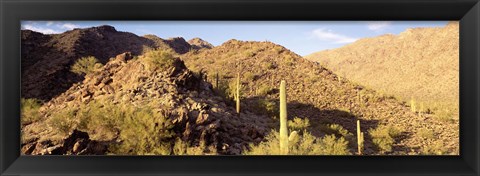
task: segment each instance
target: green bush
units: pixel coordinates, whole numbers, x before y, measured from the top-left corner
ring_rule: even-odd
[[[144,55],[144,60],[147,64],[148,69],[153,70],[155,70],[168,67],[173,66],[173,65],[175,61],[174,57],[172,53],[166,50],[153,50],[146,52]]]
[[[307,129],[310,125],[309,119],[307,118],[301,119],[303,118],[294,117],[294,119],[292,120],[288,120],[287,124],[289,129],[292,130],[299,131],[303,131]]]
[[[245,72],[243,76],[244,80],[245,81],[250,81],[248,82],[253,81],[256,79],[257,75],[251,72]]]
[[[21,124],[24,125],[37,121],[41,118],[41,116],[39,112],[39,108],[41,107],[41,102],[35,99],[26,99],[22,98],[21,101]]]
[[[272,90],[272,89],[269,85],[263,84],[264,85],[260,85],[260,86],[257,90],[257,95],[264,96],[265,96],[271,92]]]
[[[343,138],[337,138],[332,135],[325,136],[322,138],[318,138],[305,131],[300,135],[298,140],[290,141],[289,144],[289,155],[349,155],[351,154],[348,149],[348,142]],[[262,142],[257,145],[251,144],[249,145],[250,149],[245,152],[246,155],[280,155],[279,132],[273,131],[265,137],[266,141]]]
[[[259,99],[256,101],[256,105],[254,109],[255,111],[256,112],[260,114],[265,114],[271,116],[275,116],[279,114],[279,108],[275,102],[271,100],[263,99]]]
[[[373,143],[379,148],[382,153],[388,152],[392,152],[392,147],[395,141],[395,138],[399,136],[402,133],[399,129],[394,127],[390,125],[387,126],[379,126],[375,129],[371,129],[370,128],[369,133],[372,138]]]
[[[262,67],[264,70],[268,70],[277,68],[276,64],[272,62],[264,62],[262,63]]]
[[[353,138],[353,134],[351,133],[340,125],[338,124],[327,124],[320,126],[320,127],[322,131],[328,134],[334,134],[334,135],[343,137],[349,140]]]
[[[138,155],[170,155],[172,152],[172,147],[174,134],[173,129],[174,126],[170,120],[157,111],[154,111],[152,107],[144,106],[140,108],[136,108],[128,113],[124,113],[123,122],[120,126],[120,139],[122,142],[111,147],[110,151],[115,154]]]
[[[434,139],[435,137],[435,135],[433,131],[426,128],[422,128],[417,130],[417,134],[421,137],[425,139]]]
[[[434,142],[426,145],[422,145],[422,149],[421,154],[424,155],[443,155],[447,153],[447,148],[446,150],[445,146],[442,141],[436,141]]]
[[[441,121],[446,122],[453,122],[454,120],[454,115],[453,111],[447,110],[449,109],[445,109],[443,110],[439,110],[435,112],[434,117]]]
[[[72,65],[70,71],[78,75],[85,75],[91,73],[97,69],[103,66],[96,58],[92,56],[87,56],[89,57],[83,57],[79,59]]]
[[[55,132],[62,135],[67,135],[71,131],[78,125],[79,121],[76,117],[77,110],[72,108],[67,108],[53,113],[48,120],[47,123],[53,130]]]
[[[200,140],[198,146],[192,146],[187,143],[189,142],[184,141],[179,138],[178,137],[175,141],[175,143],[173,149],[173,154],[176,155],[204,155],[207,150],[206,142],[204,140]]]
[[[79,108],[79,112],[77,114],[77,118],[81,120],[79,124],[79,129],[86,129],[89,131],[101,131],[104,133],[115,133],[121,130],[120,127],[123,123],[126,116],[133,116],[136,108],[130,105],[117,104],[113,104],[108,102],[98,101],[91,101],[88,105],[84,105],[84,107]]]
[[[74,129],[86,130],[94,140],[98,135],[103,140],[109,140],[116,139],[118,142],[111,144],[108,151],[112,154],[133,155],[168,155],[172,154],[172,147],[175,143],[174,138],[173,123],[158,110],[151,105],[147,104],[138,107],[130,104],[113,104],[106,101],[96,100],[84,105],[75,108],[69,108],[54,112],[50,116],[47,123],[54,131],[65,136]]]
[[[247,57],[252,57],[256,55],[254,54],[256,54],[254,50],[247,50],[245,51],[244,52],[244,56]]]

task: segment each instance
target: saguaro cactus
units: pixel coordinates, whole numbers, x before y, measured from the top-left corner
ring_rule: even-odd
[[[281,82],[280,89],[280,150],[282,154],[288,154],[288,138],[287,119],[287,109],[286,90],[286,83],[283,79]]]
[[[358,151],[359,155],[362,155],[364,147],[364,134],[365,133],[361,132],[360,126],[360,122],[361,121],[357,120],[357,141]]]
[[[360,91],[357,92],[358,102],[361,108],[362,107],[363,108],[364,107],[364,103],[362,97],[362,92]]]
[[[219,82],[219,74],[217,71],[215,78],[215,88],[217,88],[218,90]]]
[[[236,109],[237,113],[240,114],[240,73],[238,73],[237,76],[236,95],[235,93]]]
[[[410,101],[411,110],[412,112],[416,112],[416,108],[415,101],[413,98],[413,96]]]

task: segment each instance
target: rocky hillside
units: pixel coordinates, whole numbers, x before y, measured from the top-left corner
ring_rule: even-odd
[[[62,34],[46,35],[22,30],[22,98],[39,98],[41,102],[30,99],[22,99],[22,153],[29,155],[67,154],[80,155],[88,154],[149,155],[198,155],[225,154],[229,155],[275,153],[267,150],[277,150],[278,141],[275,136],[278,132],[279,122],[279,85],[282,79],[287,83],[287,105],[291,145],[298,153],[329,154],[355,154],[357,150],[356,139],[356,121],[361,120],[361,130],[365,135],[365,155],[380,155],[459,154],[459,125],[434,118],[433,114],[414,110],[404,102],[348,80],[323,67],[319,63],[305,59],[281,46],[270,42],[250,42],[231,40],[216,47],[200,39],[193,39],[188,42],[181,38],[162,39],[152,35],[140,37],[130,33],[119,32],[108,25],[85,29],[76,29]],[[83,77],[71,73],[70,67],[79,57],[94,55],[103,65],[94,64]],[[235,96],[239,87],[240,113],[236,112]]]
[[[272,120],[265,115],[256,115],[247,111],[237,115],[234,108],[224,103],[222,97],[216,96],[212,89],[212,85],[204,81],[201,75],[196,75],[185,67],[183,61],[166,54],[162,52],[151,52],[134,59],[131,53],[126,53],[116,56],[104,66],[93,73],[87,75],[84,81],[74,85],[65,92],[43,105],[40,109],[39,120],[22,127],[22,153],[35,155],[52,154],[197,154],[240,154],[249,143],[260,142],[271,127]],[[153,63],[151,59],[163,56],[165,66],[157,62]],[[179,148],[188,150],[180,153]]]
[[[398,35],[384,35],[376,37],[361,39],[353,43],[337,49],[322,51],[306,56],[307,59],[318,62],[330,69],[339,75],[348,79],[365,85],[369,87],[397,97],[408,102],[412,99],[417,103],[417,106],[420,111],[433,111],[438,117],[447,121],[458,121],[459,91],[459,26],[458,22],[450,22],[445,27],[425,28],[418,28],[408,29]],[[422,110],[421,106],[425,106]]]
[[[146,37],[141,37],[131,33],[118,31],[114,28],[110,26],[100,26],[83,29],[76,29],[59,34],[46,35],[28,30],[22,30],[21,41],[22,47],[22,84],[22,97],[27,98],[35,98],[47,101],[71,87],[73,83],[81,81],[84,77],[73,74],[70,70],[70,66],[81,57],[92,56],[96,57],[101,63],[105,64],[112,57],[125,52],[130,52],[134,55],[139,55],[147,48],[154,48],[171,49],[178,53],[185,53],[189,51],[191,47],[183,38],[174,38],[166,40],[151,35]]]
[[[198,38],[195,38],[191,39],[187,42],[195,49],[204,49],[202,48],[210,49],[214,47],[213,45],[206,41],[202,39]]]
[[[231,40],[213,49],[187,53],[181,56],[187,66],[194,71],[206,73],[208,78],[213,85],[217,84],[217,72],[220,82],[217,88],[222,90],[222,86],[231,87],[238,73],[241,75],[242,93],[241,105],[243,110],[262,113],[255,109],[267,102],[278,102],[278,89],[280,80],[286,80],[287,84],[288,104],[288,119],[298,117],[303,119],[308,118],[311,124],[310,131],[317,136],[324,136],[329,130],[324,127],[334,124],[339,124],[351,133],[355,135],[356,119],[360,119],[363,125],[361,131],[367,131],[387,126],[391,126],[401,132],[396,136],[393,151],[385,153],[396,154],[412,154],[427,153],[427,147],[436,146],[446,147],[444,153],[458,154],[458,124],[444,123],[436,119],[432,118],[431,114],[412,112],[408,106],[392,97],[388,97],[339,77],[319,64],[305,59],[283,47],[269,42],[246,42],[235,40]],[[366,137],[366,154],[378,154],[383,153],[373,144],[377,137],[369,133]],[[351,151],[355,150],[352,145]]]

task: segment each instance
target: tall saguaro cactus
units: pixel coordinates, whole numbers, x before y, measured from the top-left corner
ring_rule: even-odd
[[[281,82],[280,89],[280,150],[282,154],[288,154],[288,138],[287,119],[287,109],[286,90],[286,83],[283,79]]]
[[[237,78],[236,92],[235,96],[236,106],[236,110],[239,115],[240,113],[240,73],[238,73]]]
[[[365,133],[361,132],[360,126],[360,122],[361,121],[357,120],[357,141],[358,151],[359,155],[362,155],[364,147],[364,134]]]
[[[215,79],[215,88],[218,89],[219,83],[219,74],[217,71]]]

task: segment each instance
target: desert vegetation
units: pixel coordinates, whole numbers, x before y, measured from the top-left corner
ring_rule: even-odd
[[[71,68],[71,72],[72,72],[79,75],[85,75],[89,73],[91,73],[103,66],[99,61],[99,60],[92,56],[87,56],[89,57],[83,57],[78,60],[73,64]]]
[[[88,33],[114,36],[120,40],[127,35],[133,46],[123,47],[118,51],[103,55],[88,49],[63,61],[52,61],[51,71],[32,76],[28,68],[23,74],[27,79],[22,79],[21,119],[22,131],[22,154],[31,155],[251,155],[454,155],[459,153],[458,136],[458,119],[452,118],[456,111],[441,104],[432,105],[416,93],[407,99],[404,95],[351,81],[349,74],[340,75],[316,62],[308,60],[281,46],[271,42],[262,42],[230,40],[216,47],[199,38],[186,41],[182,38],[162,39],[152,35],[140,37],[104,26],[93,29],[77,29],[48,39],[53,40],[83,38]],[[35,85],[40,84],[63,84],[66,89],[59,89],[44,95],[36,92],[45,92],[48,85]],[[32,78],[42,75],[40,83],[33,83]],[[24,35],[25,40],[33,33]],[[47,41],[41,45],[49,46]]]

